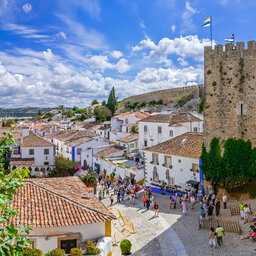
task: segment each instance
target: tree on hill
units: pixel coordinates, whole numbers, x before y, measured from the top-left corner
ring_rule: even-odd
[[[94,110],[94,115],[96,119],[96,121],[105,121],[109,119],[112,115],[111,116],[111,112],[107,107],[103,106],[97,106]]]
[[[99,102],[95,99],[93,100],[91,105],[99,104]]]
[[[74,112],[72,110],[68,110],[70,111],[67,111],[67,117],[70,118],[74,115]]]
[[[5,123],[5,127],[11,127],[12,124],[14,124],[14,120],[12,119],[7,119]]]
[[[117,100],[115,96],[115,91],[114,87],[113,87],[110,92],[108,99],[107,104],[108,109],[111,111],[112,115],[114,115],[116,108]]]

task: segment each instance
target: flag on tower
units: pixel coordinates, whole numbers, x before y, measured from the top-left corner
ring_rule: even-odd
[[[234,34],[232,34],[232,35],[229,39],[225,39],[225,41],[229,42],[234,43]]]
[[[202,27],[207,27],[211,26],[211,16],[207,18],[203,23]]]

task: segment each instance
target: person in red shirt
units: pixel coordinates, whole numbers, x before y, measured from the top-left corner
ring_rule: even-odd
[[[159,206],[157,202],[155,202],[154,205],[155,215],[153,215],[159,217]]]
[[[135,197],[138,198],[138,192],[139,190],[137,184],[135,187]]]

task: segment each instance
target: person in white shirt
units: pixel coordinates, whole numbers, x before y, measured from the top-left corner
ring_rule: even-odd
[[[224,209],[226,209],[227,205],[227,197],[225,193],[223,193],[223,195],[222,200],[224,205]]]

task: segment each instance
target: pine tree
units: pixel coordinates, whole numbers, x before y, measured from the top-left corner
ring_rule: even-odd
[[[108,107],[112,114],[113,115],[114,115],[116,108],[116,103],[117,103],[115,95],[115,91],[114,86],[110,92],[107,103],[107,107]]]

